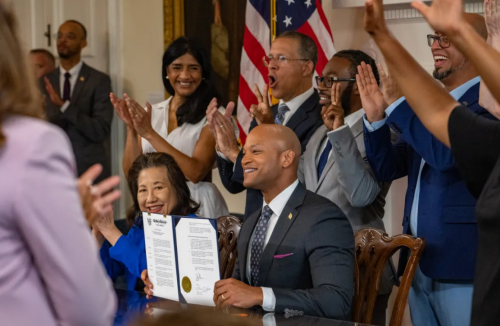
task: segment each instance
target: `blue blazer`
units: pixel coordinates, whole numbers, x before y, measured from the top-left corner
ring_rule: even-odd
[[[288,122],[286,126],[293,130],[301,142],[302,153],[305,151],[307,143],[318,127],[322,125],[323,121],[321,117],[321,111],[322,107],[319,103],[319,94],[315,88],[314,93],[305,101],[293,115]],[[243,157],[242,151],[240,151],[235,164],[220,158],[217,154],[217,159],[220,177],[223,184],[228,191],[233,194],[240,193],[246,189],[243,185],[244,175],[241,162]],[[253,189],[247,189],[245,212],[245,218],[249,216],[254,212],[262,209],[263,198],[260,191]],[[278,104],[271,107],[273,115],[276,116],[278,109]],[[251,123],[249,130],[250,131],[258,125],[255,119]]]
[[[101,259],[110,277],[113,281],[119,276],[126,275],[127,290],[135,290],[137,282],[140,280],[142,285],[141,275],[142,271],[147,269],[146,252],[145,247],[144,230],[142,216],[136,218],[136,219],[134,224],[127,235],[122,235],[112,247],[108,241],[104,242],[100,250]],[[197,215],[191,214],[189,215],[194,217]]]
[[[392,181],[408,175],[408,187],[406,195],[403,223],[403,233],[410,234],[409,221],[422,157],[426,161],[421,174],[417,235],[426,240],[426,247],[420,260],[419,266],[423,273],[430,278],[446,280],[473,280],[477,246],[477,227],[475,215],[476,201],[467,189],[454,160],[452,151],[438,140],[423,126],[406,101],[391,113],[383,127],[371,133],[365,127],[364,136],[367,158],[378,181]],[[472,87],[460,98],[459,102],[477,114],[490,119],[495,119],[491,114],[479,105],[479,83]],[[398,273],[402,275],[409,255],[409,250],[402,250]],[[395,144],[391,143],[389,126],[401,137]]]

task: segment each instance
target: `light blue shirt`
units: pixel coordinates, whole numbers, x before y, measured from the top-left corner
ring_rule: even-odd
[[[414,195],[412,208],[410,215],[410,226],[411,232],[413,236],[417,236],[417,228],[418,224],[417,220],[418,214],[418,201],[420,193],[420,183],[422,171],[426,162],[422,157]],[[394,112],[401,103],[406,100],[405,97],[402,97],[396,101],[388,107],[385,111],[386,117],[382,120],[374,122],[371,125],[366,118],[366,114],[363,118],[364,124],[367,130],[371,132],[375,131],[382,127],[386,122],[387,118]],[[454,99],[458,101],[470,88],[480,82],[480,77],[476,77],[458,87],[449,93]]]

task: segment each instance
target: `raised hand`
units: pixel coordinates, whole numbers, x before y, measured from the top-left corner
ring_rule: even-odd
[[[77,188],[79,192],[82,206],[86,219],[91,226],[99,216],[112,213],[113,206],[113,202],[120,197],[120,192],[112,189],[119,184],[120,180],[119,177],[115,176],[110,177],[102,181],[98,184],[94,186],[92,185],[95,179],[99,176],[102,171],[102,166],[98,164],[95,164],[86,171],[77,181]]]
[[[49,97],[52,103],[57,106],[60,107],[64,105],[64,102],[54,89],[52,85],[47,77],[44,77],[44,78],[46,89],[49,95]]]
[[[360,94],[361,101],[369,122],[371,123],[382,120],[384,117],[384,111],[387,105],[384,100],[384,97],[378,86],[370,65],[367,65],[363,62],[358,68],[358,73],[356,76],[357,83]]]
[[[344,125],[344,111],[341,104],[341,87],[340,83],[334,83],[331,88],[331,103],[329,107],[324,106],[321,112],[322,117],[325,125],[329,130],[335,130]]]
[[[484,4],[485,12],[485,21],[487,28],[489,37],[500,37],[500,0],[485,0]]]
[[[269,98],[268,85],[266,84],[264,85],[262,93],[260,91],[256,83],[254,86],[254,93],[258,100],[258,105],[252,105],[250,108],[250,113],[251,117],[256,119],[256,120],[259,125],[264,124],[274,124],[274,117],[271,110],[269,102]]]
[[[117,96],[113,93],[110,93],[110,100],[119,118],[129,127],[133,128],[133,123],[128,110],[125,100],[122,99]]]
[[[215,138],[216,142],[217,150],[226,156],[230,160],[234,163],[235,162],[240,151],[237,139],[234,130],[231,118],[231,115],[234,108],[234,102],[231,106],[231,102],[226,109],[226,111],[224,115],[217,111],[213,116],[212,124],[215,131]]]
[[[402,96],[400,92],[399,88],[395,80],[390,75],[385,73],[385,71],[381,65],[377,64],[381,82],[382,82],[382,92],[386,107],[392,104]]]
[[[364,27],[367,32],[373,36],[380,34],[384,34],[388,33],[388,31],[385,20],[384,16],[384,12],[382,0],[367,0],[365,3]]]
[[[412,7],[421,13],[433,29],[442,33],[448,36],[450,36],[458,32],[462,26],[466,26],[468,25],[465,21],[463,15],[463,4],[462,0],[434,0],[430,6],[429,6],[422,2],[418,1],[414,1],[411,3]]]
[[[219,111],[218,109],[219,107],[217,103],[217,99],[215,98],[214,97],[207,108],[206,115],[207,119],[207,123],[214,138],[217,139],[216,131],[215,127],[214,118],[215,115],[222,115]],[[235,106],[235,102],[229,102],[225,110],[223,117],[232,122],[232,114],[234,110]]]
[[[153,128],[151,123],[152,109],[151,105],[147,101],[146,106],[146,110],[134,100],[124,93],[125,102],[134,128],[140,136],[146,139],[150,136],[156,133]]]

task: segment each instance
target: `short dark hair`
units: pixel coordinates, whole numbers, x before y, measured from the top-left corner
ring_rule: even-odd
[[[138,178],[141,171],[145,169],[157,167],[162,167],[166,168],[168,178],[172,188],[177,198],[177,205],[171,210],[170,214],[184,216],[195,213],[199,209],[200,205],[191,199],[191,195],[185,177],[180,168],[172,156],[165,153],[154,152],[140,155],[134,162],[129,170],[127,178],[129,189],[133,199],[133,206],[127,211],[127,220],[130,225],[133,225],[137,217],[142,213],[137,199],[138,187]]]
[[[364,52],[359,50],[344,50],[336,53],[334,56],[335,57],[343,58],[351,62],[350,72],[351,74],[351,78],[355,78],[357,73],[358,73],[357,68],[363,62],[371,66],[374,75],[378,85],[380,84],[380,79],[378,69],[375,60],[370,56]]]
[[[82,28],[83,34],[83,39],[86,40],[87,38],[87,31],[84,25],[80,22],[76,20],[68,20],[65,22],[69,22],[74,23],[78,25]]]
[[[55,58],[53,54],[49,51],[45,49],[39,48],[36,49],[32,49],[30,52],[30,54],[42,54],[46,56],[46,58],[53,62],[55,66]]]
[[[219,104],[220,97],[216,89],[211,65],[209,57],[206,51],[198,44],[192,40],[185,37],[179,37],[170,44],[163,55],[162,62],[162,78],[165,88],[169,94],[174,95],[175,91],[170,82],[166,77],[167,67],[178,58],[188,53],[193,56],[200,65],[202,70],[202,82],[194,92],[187,98],[185,102],[180,105],[176,112],[178,127],[182,126],[184,123],[195,124],[199,122],[206,117],[206,109],[212,99],[217,98]]]
[[[300,55],[302,59],[306,59],[312,61],[314,66],[313,67],[313,72],[318,60],[318,52],[317,47],[313,39],[306,35],[295,31],[286,31],[279,35],[278,38],[282,38],[295,39],[299,41]]]

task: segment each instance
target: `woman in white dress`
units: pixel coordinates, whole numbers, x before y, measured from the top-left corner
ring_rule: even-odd
[[[188,180],[188,185],[194,200],[201,204],[198,216],[216,218],[228,214],[226,202],[215,185],[211,183],[211,171],[214,166],[215,158],[215,141],[207,125],[206,110],[209,103],[217,94],[211,78],[211,68],[208,56],[193,42],[185,37],[181,37],[173,42],[167,49],[163,57],[162,79],[167,92],[174,95],[167,100],[152,106],[146,102],[146,110],[135,101],[125,94],[123,100],[111,94],[111,100],[119,117],[127,124],[127,138],[125,151],[123,159],[123,169],[126,176],[134,160],[142,153],[155,152],[163,152],[173,156],[177,163]]]

